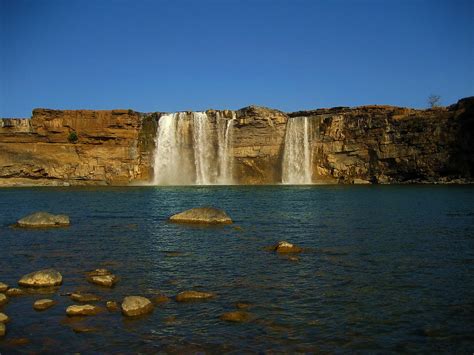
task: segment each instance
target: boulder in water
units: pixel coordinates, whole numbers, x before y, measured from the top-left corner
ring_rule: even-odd
[[[70,297],[73,301],[82,303],[95,302],[99,301],[102,299],[100,297],[93,294],[87,293],[83,293],[77,292],[71,294]]]
[[[121,306],[122,312],[125,316],[138,316],[143,315],[149,313],[153,310],[153,306],[152,302],[148,299],[144,297],[138,296],[128,296],[124,298]]]
[[[86,316],[95,315],[102,312],[102,308],[94,305],[88,304],[84,304],[86,305],[73,305],[69,306],[66,310],[66,314],[69,316]]]
[[[35,301],[33,305],[33,308],[38,311],[42,311],[50,308],[56,304],[57,302],[53,300],[49,299],[41,299],[36,301]]]
[[[70,225],[70,218],[66,215],[55,215],[47,212],[41,211],[29,215],[24,217],[17,221],[17,226],[22,227],[31,228],[54,227],[59,227],[66,226]]]
[[[274,246],[273,250],[278,253],[298,253],[302,252],[303,249],[299,247],[295,246],[295,245],[285,241],[281,241],[276,245]]]
[[[215,297],[215,294],[207,292],[193,291],[183,291],[176,296],[176,301],[178,302],[182,302],[197,301],[204,300]]]
[[[113,275],[111,272],[106,269],[97,269],[88,273],[88,275],[87,280],[91,283],[102,286],[107,287],[113,287],[118,280],[117,276]]]
[[[107,300],[106,305],[107,310],[111,312],[116,311],[119,309],[119,305],[118,302],[114,301],[108,301]]]
[[[225,321],[234,322],[247,322],[251,319],[251,315],[247,312],[239,310],[240,311],[234,311],[225,313],[220,316],[220,319]]]
[[[26,292],[19,288],[9,288],[5,293],[8,297],[12,297],[21,296],[25,294],[25,293]]]
[[[60,285],[62,282],[62,275],[57,271],[53,269],[43,269],[45,270],[40,270],[26,275],[21,278],[18,282],[20,286],[29,287],[47,287]]]
[[[0,323],[0,337],[1,337],[5,336],[6,332],[6,327],[4,323]]]
[[[2,282],[0,282],[0,293],[2,293],[8,290],[9,286],[6,284]]]
[[[232,224],[233,222],[231,218],[227,215],[225,211],[216,208],[210,207],[199,207],[197,208],[193,208],[180,213],[174,215],[169,218],[170,221],[176,223],[201,224]]]
[[[7,303],[8,301],[8,299],[6,295],[2,293],[0,293],[0,306],[1,306]]]
[[[0,323],[7,323],[10,319],[7,315],[1,312],[0,313]]]

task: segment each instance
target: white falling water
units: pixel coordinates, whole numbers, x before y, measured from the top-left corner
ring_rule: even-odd
[[[193,112],[192,114],[180,113],[166,114],[160,117],[155,141],[154,164],[154,185],[185,185],[232,184],[232,129],[235,118],[235,112],[230,120],[217,113],[215,128],[205,112]]]
[[[233,162],[232,148],[233,144],[233,126],[236,119],[234,110],[232,112],[232,118],[228,120],[220,115],[220,113],[217,113],[218,142],[218,155],[219,175],[217,181],[218,184],[232,184],[233,182],[232,172]]]
[[[212,146],[209,137],[209,133],[210,129],[207,114],[203,112],[193,112],[192,114],[194,127],[193,132],[193,138],[194,154],[196,173],[196,184],[201,185],[207,185],[212,183],[212,176],[213,170],[212,161],[213,155]]]
[[[311,162],[312,160],[311,153],[309,125],[309,121],[308,117],[295,117],[289,119],[286,127],[285,142],[282,166],[282,182],[285,184],[312,184]]]

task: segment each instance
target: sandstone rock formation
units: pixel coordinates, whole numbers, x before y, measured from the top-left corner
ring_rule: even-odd
[[[8,299],[6,295],[2,293],[0,293],[0,306],[2,306],[8,302]]]
[[[148,299],[144,297],[138,296],[128,296],[124,298],[121,306],[122,312],[125,316],[138,316],[143,315],[149,313],[153,310],[153,306],[152,302]]]
[[[30,228],[38,228],[57,227],[68,226],[70,223],[70,218],[66,215],[56,215],[48,213],[49,212],[39,211],[24,217],[17,221],[17,226],[21,227]]]
[[[47,287],[60,285],[62,282],[62,275],[54,269],[44,269],[24,275],[18,282],[20,286],[29,287]]]
[[[57,302],[53,300],[49,299],[41,299],[36,301],[35,301],[33,305],[33,308],[38,311],[42,311],[50,308],[54,306]]]
[[[1,312],[0,313],[0,323],[5,323],[9,322],[10,318],[5,314]]]
[[[118,281],[118,277],[106,269],[97,269],[88,273],[87,280],[91,283],[102,286],[107,287],[113,287]]]
[[[201,207],[197,208],[193,208],[180,213],[174,215],[169,218],[170,221],[176,223],[206,224],[231,224],[232,222],[231,218],[222,210],[216,208],[210,207]]]
[[[98,314],[102,312],[103,310],[102,308],[94,305],[88,304],[84,304],[86,305],[72,305],[66,308],[66,314],[69,316],[89,316]]]
[[[280,183],[282,179],[281,167],[287,121],[299,117],[308,117],[310,124],[310,135],[312,183],[430,183],[474,182],[474,97],[469,97],[449,107],[421,110],[389,106],[364,106],[352,108],[342,107],[287,113],[267,108],[251,106],[234,112],[236,120],[233,130],[233,145],[232,149],[234,182],[242,184],[263,184]],[[0,186],[31,185],[48,185],[123,184],[148,182],[152,180],[156,130],[162,113],[143,114],[130,110],[94,111],[84,110],[70,111],[35,109],[31,119],[0,119]],[[208,110],[206,113],[215,131],[217,113],[228,116],[229,111]]]
[[[2,282],[0,282],[0,292],[2,293],[6,291],[7,289],[8,291],[9,286],[6,284]]]
[[[176,296],[176,301],[178,302],[182,302],[197,301],[209,299],[215,297],[213,293],[197,291],[183,291]]]

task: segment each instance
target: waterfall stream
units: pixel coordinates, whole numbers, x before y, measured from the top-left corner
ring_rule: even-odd
[[[154,165],[154,185],[194,185],[233,184],[232,174],[233,162],[232,154],[233,140],[232,131],[235,120],[235,112],[232,111],[232,118],[227,118],[217,111],[215,124],[211,121],[206,112],[179,113],[165,114],[160,117],[155,140]]]
[[[312,184],[311,162],[312,160],[311,154],[309,121],[308,117],[293,117],[288,120],[286,129],[284,151],[282,165],[282,183],[287,184]]]

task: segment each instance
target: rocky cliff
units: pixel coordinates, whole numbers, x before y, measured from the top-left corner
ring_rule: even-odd
[[[351,183],[472,182],[474,178],[474,98],[470,97],[446,108],[422,110],[385,106],[342,107],[289,113],[253,106],[235,112],[236,121],[233,131],[233,170],[234,182],[242,184],[268,184],[281,182],[281,168],[287,121],[299,117],[309,117],[312,172],[313,183]],[[153,156],[157,126],[162,113],[143,114],[130,110],[114,110],[108,111],[35,109],[31,119],[0,119],[0,186],[29,185],[76,185],[93,184],[118,185],[150,182],[153,177]],[[211,122],[215,122],[218,110],[208,110],[207,114]],[[230,111],[218,111],[227,118]]]

